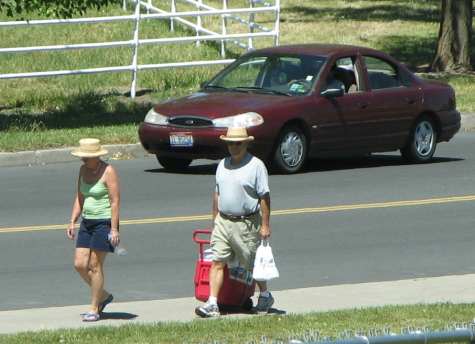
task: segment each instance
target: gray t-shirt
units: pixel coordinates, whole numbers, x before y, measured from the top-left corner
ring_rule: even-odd
[[[216,191],[218,194],[218,210],[226,214],[238,216],[253,213],[260,209],[259,199],[269,192],[267,169],[262,161],[248,153],[238,165],[231,165],[231,156],[220,161],[216,174]]]

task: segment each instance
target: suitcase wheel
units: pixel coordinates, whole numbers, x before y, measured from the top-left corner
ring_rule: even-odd
[[[243,302],[242,308],[247,311],[251,311],[253,307],[253,303],[251,298],[247,298],[244,303]]]

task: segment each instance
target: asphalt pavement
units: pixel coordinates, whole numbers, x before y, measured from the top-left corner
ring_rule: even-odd
[[[435,163],[426,165],[403,165],[399,158],[390,154],[350,164],[331,163],[327,166],[312,166],[298,177],[272,176],[273,208],[282,211],[272,218],[276,235],[275,243],[282,277],[271,284],[276,300],[274,313],[296,313],[386,305],[443,302],[474,302],[475,270],[472,265],[472,246],[474,177],[472,171],[474,135],[459,134],[453,143],[440,145]],[[183,214],[209,214],[209,190],[212,186],[213,165],[192,166],[190,173],[176,176],[154,168],[156,161],[142,158],[147,155],[135,145],[109,147],[113,159],[138,159],[133,165],[123,160],[120,165],[124,191],[124,218],[138,220],[127,225],[124,237],[129,246],[129,256],[108,258],[107,277],[117,300],[107,308],[105,319],[96,324],[83,324],[78,315],[86,310],[87,292],[71,269],[72,246],[65,244],[64,236],[51,224],[62,223],[70,208],[76,164],[60,164],[69,158],[69,150],[33,152],[33,159],[27,165],[45,165],[38,169],[7,168],[0,171],[3,204],[0,208],[0,265],[0,333],[12,333],[20,331],[163,321],[188,321],[194,319],[193,309],[199,303],[192,297],[191,280],[196,250],[189,237],[190,229],[197,225],[205,227],[210,223],[203,215],[187,218]],[[22,160],[23,153],[10,154],[7,161]],[[463,120],[463,131],[471,131],[471,121]],[[186,221],[194,221],[193,225],[186,225]]]

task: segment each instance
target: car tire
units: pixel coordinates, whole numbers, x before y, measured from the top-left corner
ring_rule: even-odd
[[[418,119],[411,131],[408,143],[401,151],[403,158],[410,162],[417,163],[424,163],[431,160],[435,152],[437,144],[437,130],[433,120],[425,116]]]
[[[273,162],[278,171],[288,174],[297,173],[304,165],[307,158],[307,138],[301,129],[297,126],[289,126],[284,128],[280,134],[274,151]]]
[[[178,171],[186,169],[190,164],[193,161],[190,159],[180,159],[168,157],[161,157],[157,156],[157,158],[158,162],[162,165],[164,169],[174,171]]]

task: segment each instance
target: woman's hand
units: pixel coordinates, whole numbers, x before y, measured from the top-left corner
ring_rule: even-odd
[[[111,229],[110,234],[110,241],[111,245],[115,247],[119,245],[120,241],[120,235],[118,230],[116,229]]]
[[[67,228],[66,230],[66,234],[67,236],[70,240],[74,240],[75,236],[75,225],[74,223],[70,223]]]

